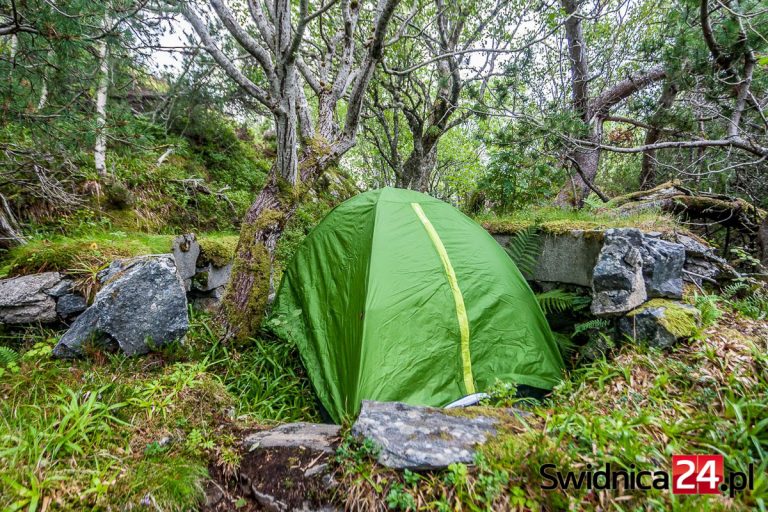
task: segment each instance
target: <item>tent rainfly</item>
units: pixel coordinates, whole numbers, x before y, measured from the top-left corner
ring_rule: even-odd
[[[320,401],[334,420],[357,413],[362,400],[398,401],[416,405],[442,406],[466,395],[485,390],[499,380],[548,390],[560,380],[563,363],[549,327],[528,284],[507,254],[483,228],[447,203],[417,192],[386,187],[356,196],[333,209],[300,245],[284,273],[272,316],[282,319],[280,332],[295,342]]]

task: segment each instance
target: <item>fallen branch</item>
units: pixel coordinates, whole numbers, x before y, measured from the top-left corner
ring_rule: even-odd
[[[181,183],[189,191],[206,195],[213,195],[226,202],[234,214],[238,214],[234,205],[224,192],[230,188],[227,186],[215,192],[213,191],[205,184],[203,179],[199,178],[190,178],[186,179],[174,179],[170,181]]]

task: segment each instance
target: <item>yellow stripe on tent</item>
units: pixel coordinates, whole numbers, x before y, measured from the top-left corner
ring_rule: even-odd
[[[437,252],[443,265],[449,285],[453,294],[458,320],[460,330],[461,346],[461,354],[463,369],[463,377],[465,389],[467,394],[475,393],[471,364],[471,358],[469,346],[469,342],[470,336],[468,319],[463,297],[457,281],[456,275],[444,246],[438,234],[421,207],[419,203],[411,203],[412,208],[421,221]]]

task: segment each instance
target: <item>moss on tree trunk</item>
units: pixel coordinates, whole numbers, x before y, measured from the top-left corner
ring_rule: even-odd
[[[228,338],[239,340],[246,339],[257,331],[266,313],[270,294],[273,290],[273,267],[276,246],[287,222],[295,211],[301,196],[298,189],[293,193],[286,193],[284,190],[294,188],[289,185],[280,183],[279,178],[273,177],[259,195],[247,213],[243,222],[232,268],[232,276],[222,301],[220,316],[227,330]]]

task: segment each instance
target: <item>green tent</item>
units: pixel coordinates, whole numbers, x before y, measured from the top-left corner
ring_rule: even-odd
[[[504,250],[481,226],[448,204],[417,192],[389,187],[358,195],[333,209],[300,245],[284,274],[273,311],[274,324],[282,325],[282,334],[294,340],[321,402],[336,422],[346,414],[357,414],[363,398],[420,405],[441,406],[471,393],[482,391],[500,380],[548,390],[560,380],[563,363],[551,331],[527,283]]]

